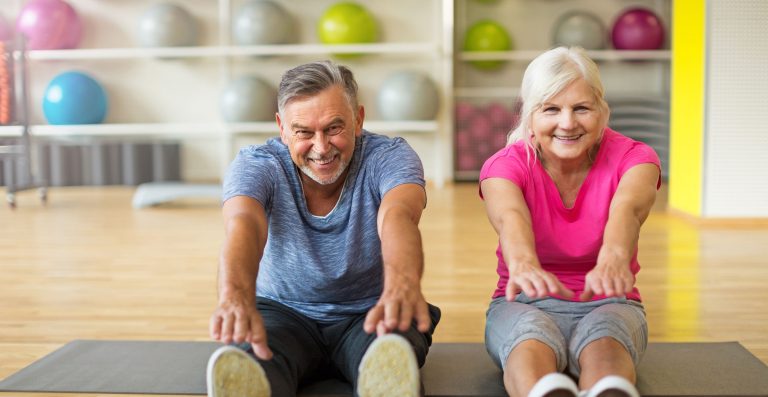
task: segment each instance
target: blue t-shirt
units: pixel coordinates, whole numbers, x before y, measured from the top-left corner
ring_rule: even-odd
[[[382,199],[386,192],[399,185],[412,183],[424,186],[423,168],[419,157],[404,139],[374,134],[364,130],[362,136],[356,139],[354,152],[339,201],[330,213],[322,217],[311,214],[307,207],[297,169],[290,156],[288,148],[279,138],[270,138],[265,145],[250,146],[241,150],[229,168],[224,180],[223,201],[235,196],[246,196],[256,199],[265,209],[268,219],[268,237],[257,277],[257,295],[278,301],[317,321],[332,322],[365,312],[377,302],[383,287],[383,267],[381,249],[377,226],[377,214]]]

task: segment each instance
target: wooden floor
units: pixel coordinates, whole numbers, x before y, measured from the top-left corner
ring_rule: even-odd
[[[31,191],[19,195],[19,209],[0,208],[0,378],[4,378],[72,339],[208,340],[207,320],[215,305],[215,278],[218,252],[223,233],[219,207],[215,201],[190,201],[171,206],[140,210],[130,209],[132,189],[123,187],[102,188],[61,188],[50,190],[50,204],[42,206]],[[768,222],[696,222],[665,212],[664,190],[643,230],[641,240],[639,285],[646,304],[652,341],[738,341],[768,364],[768,258]],[[434,338],[438,342],[479,342],[483,341],[484,313],[496,282],[495,235],[488,223],[475,184],[458,184],[439,189],[429,188],[429,202],[421,224],[427,265],[422,286],[429,301],[443,308],[443,318]],[[24,394],[31,397],[52,396],[57,394]]]

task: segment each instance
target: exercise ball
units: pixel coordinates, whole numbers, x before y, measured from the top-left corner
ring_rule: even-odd
[[[242,76],[232,81],[226,86],[221,95],[219,103],[222,119],[228,122],[273,121],[277,110],[277,92],[273,87],[260,78],[253,76]]]
[[[512,128],[513,120],[514,120],[513,113],[504,105],[497,102],[493,102],[486,107],[485,111],[488,118],[491,122],[495,130],[505,130],[507,131]]]
[[[660,49],[663,45],[665,36],[664,27],[661,20],[653,11],[643,8],[631,8],[621,13],[617,18],[612,29],[612,39],[613,45],[616,49],[629,50],[649,50]]]
[[[9,23],[8,22],[1,13],[0,15],[0,41],[8,40],[12,38],[13,36],[13,30]]]
[[[455,121],[457,125],[462,126],[469,123],[470,120],[476,115],[477,111],[476,107],[472,104],[468,102],[464,101],[457,101],[455,105],[454,113],[455,117]]]
[[[431,120],[436,116],[439,106],[438,89],[430,78],[425,73],[410,71],[401,71],[393,74],[386,78],[378,92],[377,102],[380,115],[384,120]]]
[[[74,9],[67,3],[61,0],[31,0],[24,5],[19,14],[16,21],[16,31],[26,37],[26,47],[30,50],[47,50],[76,48],[80,42],[82,31],[80,19]]]
[[[578,46],[588,50],[597,50],[605,48],[606,29],[600,18],[588,12],[582,11],[572,11],[561,16],[556,22],[554,26],[553,37],[553,46]]]
[[[506,51],[511,49],[512,43],[511,39],[505,28],[496,22],[491,20],[481,20],[472,25],[466,32],[464,40],[464,51],[472,52],[475,51]],[[495,69],[502,65],[504,61],[472,61],[471,64],[479,69],[488,70]]]
[[[291,15],[281,5],[269,0],[248,1],[236,11],[232,27],[232,36],[236,44],[243,45],[263,45],[288,43],[293,41],[293,27]]]
[[[457,167],[459,171],[475,171],[479,170],[478,164],[478,160],[475,154],[467,149],[467,151],[460,151],[457,155]]]
[[[342,2],[333,5],[325,10],[319,21],[317,30],[320,41],[325,44],[371,43],[378,41],[378,30],[376,21],[372,14],[364,7],[354,2]]]
[[[144,47],[159,47],[192,46],[196,44],[198,39],[198,32],[197,23],[194,17],[184,8],[172,3],[164,2],[155,4],[148,9],[140,16],[137,36],[139,44]]]
[[[472,118],[470,122],[468,127],[470,134],[476,143],[477,142],[484,141],[490,139],[493,133],[493,125],[486,115],[479,113],[476,117]]]
[[[507,140],[507,136],[510,130],[498,130],[494,132],[492,142],[492,146],[494,150],[500,149],[506,146]]]
[[[55,125],[68,124],[97,124],[102,122],[106,116],[108,103],[106,92],[94,78],[85,73],[76,71],[68,71],[55,76],[45,90],[43,101],[43,112],[48,122]]]

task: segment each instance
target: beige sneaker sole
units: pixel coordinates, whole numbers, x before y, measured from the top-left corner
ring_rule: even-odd
[[[270,385],[263,369],[257,361],[242,350],[233,346],[223,346],[215,351],[209,359],[207,369],[207,387],[208,397],[271,397]]]
[[[389,334],[377,338],[370,346],[366,352],[360,364],[359,371],[357,390],[360,397],[386,397],[390,396],[405,397],[418,397],[420,388],[418,367],[415,355],[412,347],[408,341],[400,335]]]

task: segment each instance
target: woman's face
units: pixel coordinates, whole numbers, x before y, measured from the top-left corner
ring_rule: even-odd
[[[559,93],[545,103],[532,114],[531,126],[533,133],[533,145],[539,148],[542,159],[545,163],[577,166],[589,161],[589,151],[596,146],[600,138],[604,126],[603,117],[589,85],[582,79],[578,79],[569,85]]]

